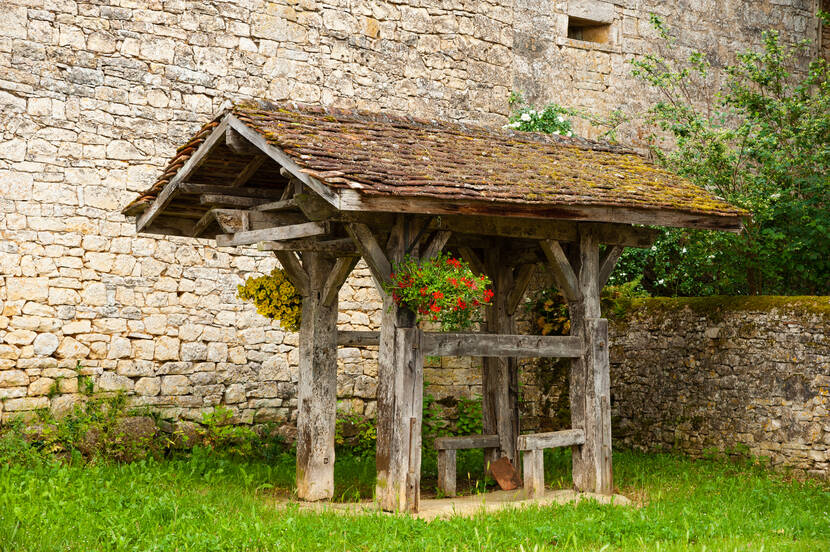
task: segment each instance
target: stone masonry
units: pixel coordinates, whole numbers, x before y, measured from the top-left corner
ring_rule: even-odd
[[[565,1],[518,0],[420,1],[261,1],[4,0],[0,5],[0,420],[45,408],[62,413],[81,397],[78,375],[90,377],[97,392],[126,391],[133,403],[160,409],[172,416],[193,418],[221,403],[236,411],[238,421],[291,420],[295,411],[296,337],[264,319],[235,297],[235,287],[246,276],[270,271],[274,257],[254,251],[217,248],[211,243],[136,234],[132,223],[119,210],[154,179],[175,149],[230,99],[261,98],[374,109],[497,125],[506,123],[510,91],[522,91],[537,104],[552,101],[605,113],[616,107],[635,113],[648,104],[650,97],[629,75],[628,59],[654,47],[648,14],[657,12],[680,32],[678,51],[701,47],[715,56],[718,67],[739,49],[759,45],[761,29],[775,27],[789,40],[817,37],[814,0],[740,1],[689,0]],[[339,391],[342,409],[372,415],[376,381],[373,350],[342,349]],[[380,306],[366,269],[358,269],[341,292],[341,328],[358,330],[376,328]],[[427,374],[436,396],[475,394],[480,375],[470,359],[447,360]],[[568,38],[584,20],[600,25],[604,43]],[[634,126],[625,135],[636,144],[638,132]]]

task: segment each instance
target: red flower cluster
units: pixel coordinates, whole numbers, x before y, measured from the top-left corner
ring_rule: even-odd
[[[466,263],[461,260],[442,253],[428,262],[420,262],[414,259],[408,258],[395,266],[391,281],[386,287],[397,305],[407,307],[417,312],[423,319],[439,322],[443,330],[447,331],[467,328],[480,319],[478,307],[489,303],[493,292],[486,289],[490,282],[486,276],[476,276]]]

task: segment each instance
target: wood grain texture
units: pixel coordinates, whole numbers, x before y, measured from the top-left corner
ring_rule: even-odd
[[[545,487],[544,482],[544,461],[543,450],[537,449],[524,452],[523,457],[523,467],[524,495],[528,498],[539,498],[544,496]]]
[[[540,246],[548,261],[548,265],[554,278],[555,283],[560,292],[569,300],[577,300],[581,297],[581,293],[577,277],[572,267],[559,242],[552,240],[544,240],[540,242]]]
[[[352,271],[359,260],[358,256],[352,257],[342,257],[338,258],[331,270],[325,282],[322,292],[322,303],[327,306],[333,304],[336,300],[341,287]]]
[[[336,301],[332,304],[324,305],[319,294],[333,268],[333,259],[317,254],[307,254],[304,260],[306,265],[311,293],[304,295],[299,343],[299,358],[297,440],[297,491],[299,499],[311,501],[331,499],[334,491],[335,429],[337,373],[336,325],[338,311]]]
[[[459,333],[433,333],[429,332],[424,334],[424,353],[429,356],[440,356],[459,357],[470,356],[536,358],[546,357],[557,358],[576,358],[583,354],[583,344],[581,338],[569,336],[551,336]]]
[[[438,488],[446,497],[456,497],[457,472],[457,454],[455,449],[439,449],[437,454]]]
[[[605,250],[600,260],[598,283],[599,288],[602,289],[607,283],[616,265],[624,250],[623,246],[611,246]]]
[[[216,236],[216,240],[217,246],[235,246],[255,244],[262,241],[274,241],[289,240],[314,236],[321,236],[329,233],[329,228],[326,223],[314,222],[303,223],[239,232],[232,234],[221,234]]]
[[[585,435],[583,430],[579,429],[566,430],[551,432],[527,434],[519,436],[518,441],[518,450],[523,451],[563,447],[577,445],[582,445],[585,441]]]
[[[481,449],[500,447],[499,435],[467,435],[465,436],[460,436],[440,437],[435,439],[433,447],[437,450],[448,450]]]
[[[337,340],[338,346],[355,347],[378,346],[380,342],[380,332],[374,331],[338,331]]]
[[[304,296],[308,295],[317,290],[312,290],[308,274],[293,251],[275,251],[275,255],[280,263],[287,277],[300,295]]]

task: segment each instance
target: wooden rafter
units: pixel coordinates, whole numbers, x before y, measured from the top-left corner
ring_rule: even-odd
[[[513,289],[509,292],[506,303],[507,314],[512,316],[516,311],[531,281],[535,271],[536,264],[525,264],[520,266],[515,277]]]
[[[264,163],[267,159],[266,155],[259,154],[250,160],[230,185],[231,188],[238,188],[244,185],[256,172]]]
[[[354,244],[353,240],[349,238],[329,240],[325,240],[318,238],[306,238],[287,241],[276,242],[274,241],[265,241],[257,243],[257,248],[262,251],[308,251],[322,253],[337,257],[346,256],[354,256],[358,255],[358,251]]]
[[[623,246],[613,246],[606,249],[600,261],[600,268],[598,281],[600,290],[606,285],[616,265],[624,250]]]
[[[388,282],[392,271],[392,267],[384,251],[381,247],[372,231],[366,224],[360,223],[351,223],[346,225],[346,229],[359,251],[369,267],[374,277],[380,285]]]
[[[165,186],[147,210],[138,217],[136,221],[137,232],[143,231],[167,206],[173,198],[179,186],[189,178],[206,160],[209,153],[220,143],[224,140],[224,135],[229,123],[227,118],[222,120],[170,181]]]
[[[360,258],[356,256],[352,257],[341,257],[337,259],[332,270],[329,274],[322,292],[322,304],[326,306],[332,305],[337,298],[337,295],[341,287],[352,271]]]

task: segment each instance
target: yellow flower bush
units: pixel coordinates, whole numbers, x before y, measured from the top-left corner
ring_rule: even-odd
[[[279,320],[281,327],[289,331],[299,332],[302,308],[302,298],[288,279],[283,270],[275,268],[270,274],[258,277],[249,277],[243,284],[238,286],[238,295],[241,299],[251,301],[255,304],[258,313],[269,318]]]

